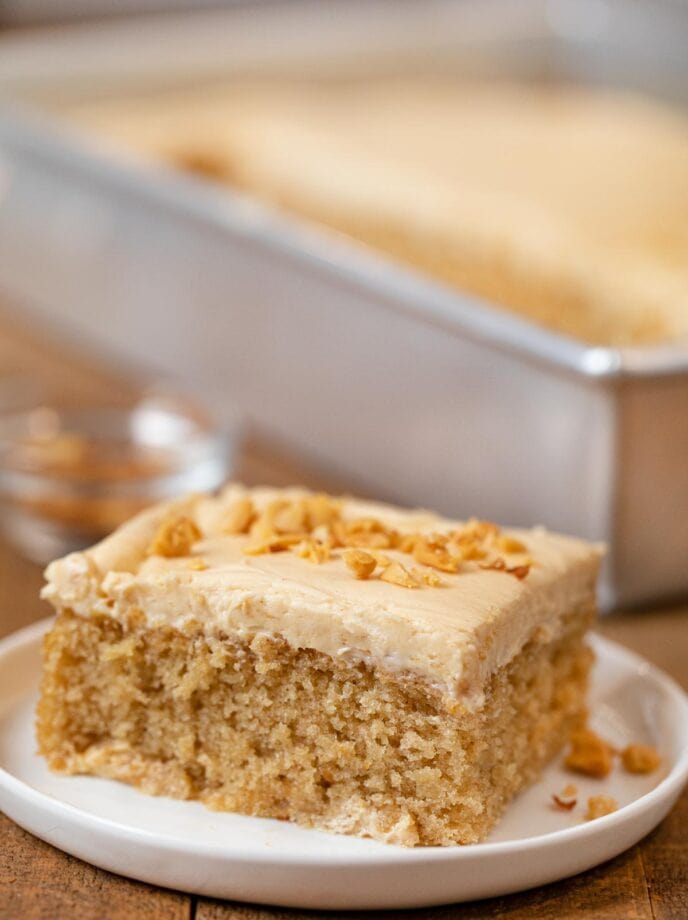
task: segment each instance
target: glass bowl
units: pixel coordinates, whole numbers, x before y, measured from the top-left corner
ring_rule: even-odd
[[[43,407],[17,413],[0,415],[0,499],[2,503],[1,525],[7,537],[30,558],[41,563],[98,541],[134,514],[154,502],[191,492],[216,490],[229,476],[234,444],[230,433],[214,429],[197,414],[182,406],[152,398],[130,408],[59,409]]]

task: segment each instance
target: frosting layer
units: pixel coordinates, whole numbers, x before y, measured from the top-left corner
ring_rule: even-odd
[[[539,529],[502,531],[524,545],[508,561],[533,561],[526,578],[483,568],[480,561],[464,561],[458,573],[440,573],[442,585],[411,590],[375,577],[363,580],[354,578],[340,549],[319,565],[288,551],[247,556],[248,535],[223,533],[237,502],[248,497],[258,511],[278,500],[297,500],[309,494],[301,490],[248,489],[231,484],[217,497],[194,496],[154,507],[140,514],[92,549],[66,556],[48,566],[43,594],[57,609],[70,609],[84,617],[97,613],[120,619],[140,610],[150,626],[199,627],[211,633],[236,633],[247,639],[262,632],[284,637],[293,647],[314,649],[329,655],[369,659],[388,668],[415,672],[467,706],[480,705],[486,682],[494,671],[506,664],[531,640],[546,641],[558,633],[562,619],[575,612],[587,613],[594,605],[595,585],[601,554],[600,547]],[[341,499],[342,521],[371,517],[401,534],[449,533],[462,525],[425,511],[414,511],[352,499]],[[200,535],[186,555],[174,557],[150,554],[150,548],[162,522],[181,516],[192,519]],[[406,563],[409,557],[397,549],[384,549],[385,557]]]

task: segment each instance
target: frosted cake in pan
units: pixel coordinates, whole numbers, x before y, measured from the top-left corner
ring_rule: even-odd
[[[462,81],[448,77],[412,77],[344,82],[228,84],[138,98],[121,98],[79,104],[64,113],[78,126],[145,155],[226,182],[290,211],[349,235],[456,288],[505,307],[543,325],[588,342],[617,345],[647,344],[688,336],[688,119],[684,112],[636,93],[576,87]]]

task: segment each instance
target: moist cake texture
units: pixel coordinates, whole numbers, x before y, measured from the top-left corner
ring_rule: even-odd
[[[307,826],[410,845],[445,845],[483,840],[515,793],[533,780],[585,718],[585,697],[591,656],[583,636],[594,614],[599,550],[588,543],[536,530],[505,530],[483,521],[454,522],[432,514],[297,490],[246,489],[233,484],[216,497],[194,496],[147,510],[90,550],[70,555],[48,566],[44,594],[59,613],[45,641],[43,681],[37,719],[38,746],[53,770],[113,777],[152,793],[201,800],[212,808],[291,820]]]
[[[682,111],[631,92],[480,82],[420,77],[351,81],[237,83],[145,97],[103,100],[77,105],[64,112],[75,124],[130,149],[244,189],[280,207],[347,234],[458,289],[489,300],[560,332],[594,343],[620,345],[651,343],[688,336],[688,119]]]

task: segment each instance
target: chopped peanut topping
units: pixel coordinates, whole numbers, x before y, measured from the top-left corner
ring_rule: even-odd
[[[253,503],[249,498],[239,500],[232,504],[228,510],[224,525],[223,531],[228,534],[241,534],[246,533],[255,519],[255,511]]]
[[[344,545],[348,547],[372,549],[385,549],[390,547],[390,539],[386,534],[373,532],[357,532],[359,533],[347,534],[344,541]]]
[[[352,547],[378,549],[386,549],[392,546],[394,532],[389,530],[379,521],[373,518],[359,518],[344,524],[344,545]]]
[[[304,529],[305,513],[300,503],[295,503],[284,500],[277,500],[270,503],[254,521],[249,530],[250,539],[248,543],[243,549],[244,554],[251,555],[257,555],[287,550],[308,537],[308,533]]]
[[[249,532],[252,542],[269,542],[275,536],[275,532],[271,522],[264,512],[251,524]]]
[[[497,539],[497,547],[503,552],[510,554],[527,552],[527,548],[522,542],[515,538],[505,535],[500,535]]]
[[[413,558],[419,563],[446,572],[454,574],[458,572],[461,561],[452,556],[446,548],[446,541],[434,535],[428,538],[422,537],[415,541],[413,549]]]
[[[293,552],[301,558],[306,559],[316,564],[321,564],[329,560],[331,552],[329,544],[312,538],[310,538],[300,542],[293,547]]]
[[[434,570],[425,568],[414,567],[411,571],[412,577],[421,584],[431,587],[442,587],[446,584]]]
[[[603,795],[599,795],[588,798],[587,809],[585,816],[586,821],[593,820],[611,814],[619,808],[618,803],[614,798]]]
[[[286,503],[285,505],[274,510],[270,517],[270,521],[275,531],[279,534],[286,534],[300,532],[305,532],[307,525],[307,514],[305,506],[302,502]]]
[[[383,569],[387,567],[392,564],[393,560],[392,558],[384,553],[374,551],[369,554],[375,558],[378,565]]]
[[[148,555],[158,555],[166,557],[180,557],[188,555],[193,544],[203,537],[201,531],[192,519],[187,516],[181,515],[170,517],[161,522],[147,550]]]
[[[661,762],[661,759],[656,749],[651,746],[636,744],[631,744],[622,751],[621,757],[624,768],[629,772],[639,774],[644,774],[652,772],[658,768]]]
[[[380,575],[381,580],[407,588],[419,588],[420,584],[400,562],[392,560],[391,564],[384,568]]]
[[[472,536],[480,541],[493,540],[500,534],[500,528],[492,522],[478,520],[472,517],[467,523],[463,531],[467,535]]]
[[[339,519],[341,511],[341,503],[333,499],[325,494],[321,493],[306,498],[303,502],[306,512],[308,528],[312,530],[322,525],[330,525],[335,519]]]
[[[498,557],[491,562],[487,563],[482,563],[479,567],[486,570],[501,571],[507,571],[506,561],[502,557]]]
[[[344,560],[347,566],[353,573],[356,578],[364,580],[369,578],[373,573],[376,567],[377,561],[374,556],[362,550],[355,549],[351,549],[344,552]]]
[[[507,573],[513,575],[520,580],[522,580],[526,578],[530,571],[531,565],[529,564],[517,565],[519,566],[510,567],[506,569]]]
[[[303,533],[295,533],[293,534],[273,534],[267,537],[254,539],[243,548],[243,553],[247,555],[258,555],[288,550],[293,546],[303,541],[306,535]]]
[[[610,745],[592,731],[588,729],[583,729],[573,733],[570,740],[571,749],[565,760],[565,765],[570,769],[587,775],[601,778],[608,775],[612,766],[612,755],[613,751]]]
[[[326,562],[341,549],[360,550],[362,555],[343,554],[347,565],[357,578],[369,578],[379,565],[381,579],[408,588],[444,586],[445,582],[437,575],[437,571],[458,575],[465,561],[478,561],[481,568],[505,572],[521,579],[527,577],[532,563],[527,557],[518,565],[509,567],[502,556],[493,557],[497,546],[504,553],[522,553],[527,548],[517,539],[502,534],[494,523],[472,519],[462,528],[444,533],[400,533],[373,516],[343,519],[341,502],[325,494],[317,494],[294,500],[276,498],[259,512],[249,498],[239,499],[228,510],[223,530],[227,533],[248,534],[249,538],[242,551],[249,556],[292,550],[298,557],[316,563]],[[383,554],[380,550],[394,550],[411,557],[420,565],[411,569],[401,562]]]
[[[333,547],[337,548],[345,546],[346,534],[346,530],[343,522],[339,519],[335,518],[329,523],[329,536]]]
[[[486,550],[482,549],[475,541],[468,541],[470,542],[457,543],[459,551],[463,559],[467,561],[478,560],[482,560],[486,558],[487,554]]]
[[[511,567],[507,566],[505,561],[502,557],[498,557],[490,563],[481,563],[479,567],[486,570],[499,571],[512,575],[521,580],[525,579],[529,573],[531,566],[530,564],[524,564]]]
[[[411,554],[413,553],[416,542],[422,539],[421,535],[417,534],[399,534],[395,543],[395,548],[402,552]]]

